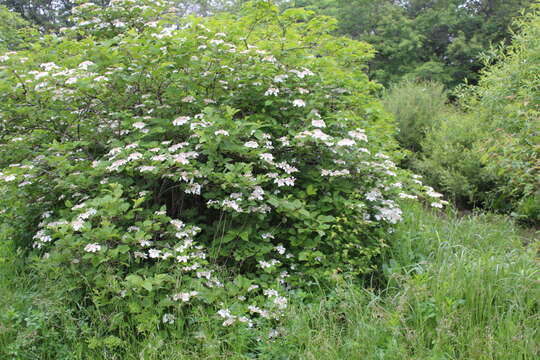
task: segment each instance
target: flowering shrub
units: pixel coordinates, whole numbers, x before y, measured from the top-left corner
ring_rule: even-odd
[[[44,272],[70,278],[81,289],[83,298],[116,314],[108,319],[112,330],[130,316],[136,317],[138,331],[145,333],[159,326],[187,325],[193,321],[189,311],[202,308],[211,312],[223,325],[256,326],[258,322],[278,320],[287,305],[287,297],[296,290],[307,288],[313,279],[330,282],[374,271],[389,233],[402,216],[397,199],[424,197],[435,207],[442,207],[441,196],[393,164],[392,159],[397,154],[392,127],[372,93],[378,86],[365,79],[362,63],[372,54],[368,45],[329,35],[334,21],[296,8],[279,14],[275,7],[265,2],[247,4],[240,19],[225,15],[214,18],[169,19],[166,2],[120,0],[104,10],[86,2],[76,9],[78,25],[64,31],[64,37],[47,37],[30,52],[13,52],[2,55],[0,95],[2,221],[12,226],[12,239],[40,254],[39,266]]]

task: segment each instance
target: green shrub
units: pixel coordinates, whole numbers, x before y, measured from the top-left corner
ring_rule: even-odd
[[[293,8],[280,14],[276,7],[266,2],[248,3],[241,17],[225,15],[216,18],[169,20],[165,2],[120,0],[103,9],[86,2],[75,9],[77,25],[65,31],[65,37],[48,36],[30,51],[4,54],[0,77],[0,117],[5,136],[0,152],[4,166],[0,173],[3,215],[0,220],[10,226],[10,238],[37,256],[37,268],[46,276],[67,281],[66,290],[73,302],[109,315],[102,321],[113,334],[132,323],[139,334],[151,334],[157,329],[196,329],[200,311],[229,327],[256,326],[279,319],[287,305],[287,298],[321,282],[333,283],[375,271],[389,234],[402,215],[396,200],[424,195],[436,207],[442,207],[440,195],[394,165],[389,156],[396,154],[392,125],[374,95],[379,86],[369,82],[362,69],[372,50],[367,44],[329,35],[335,21]]]
[[[411,167],[423,175],[427,183],[435,185],[451,199],[462,205],[473,204],[481,205],[485,199],[486,193],[494,184],[495,179],[488,173],[482,164],[481,159],[483,154],[478,149],[478,140],[486,137],[485,130],[475,117],[461,113],[447,115],[438,125],[427,130],[426,137],[422,142],[423,152],[414,155]]]
[[[510,213],[520,219],[530,222],[540,222],[540,121],[540,89],[538,85],[540,78],[540,13],[537,9],[517,24],[521,30],[514,38],[511,46],[499,50],[497,62],[486,67],[478,86],[465,88],[457,92],[461,106],[467,113],[449,117],[428,131],[425,140],[421,142],[423,153],[418,156],[413,167],[428,177],[433,184],[447,191],[456,198],[499,211]]]
[[[435,82],[419,82],[408,80],[392,86],[384,98],[383,102],[385,109],[393,115],[397,123],[399,132],[397,136],[398,141],[405,148],[417,152],[422,150],[422,141],[426,135],[426,131],[440,123],[442,119],[449,111],[446,104],[447,98],[443,85]]]

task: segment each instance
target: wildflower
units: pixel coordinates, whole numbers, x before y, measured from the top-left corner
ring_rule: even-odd
[[[245,143],[244,142],[244,146],[250,148],[258,148],[259,146],[257,142],[253,141],[249,141]]]
[[[363,129],[358,129],[356,130],[347,132],[349,133],[347,134],[351,137],[361,141],[368,141],[367,135],[365,134]]]
[[[286,249],[280,244],[279,245],[275,247],[275,250],[281,255],[285,254]]]
[[[196,296],[199,293],[196,291],[191,291],[193,292],[179,293],[172,296],[173,300],[176,301],[182,300],[184,302],[188,302],[191,298]]]
[[[338,140],[337,146],[352,146],[356,144],[356,142],[354,140],[350,139],[343,139],[339,141]]]
[[[268,297],[277,296],[280,294],[276,291],[278,290],[271,289],[267,289],[263,291],[263,294]]]
[[[141,122],[137,122],[133,124],[132,125],[132,126],[138,129],[143,129],[146,125],[145,123]]]
[[[288,302],[286,298],[284,297],[276,296],[276,298],[274,300],[274,304],[276,304],[278,308],[282,310],[286,308],[287,306],[287,302]]]
[[[326,126],[325,122],[323,121],[325,120],[313,120],[312,122],[312,126],[320,128],[325,128]]]
[[[87,70],[89,66],[94,65],[94,63],[90,61],[85,61],[81,63],[80,63],[78,67],[83,70]]]
[[[256,186],[253,191],[249,197],[249,200],[263,200],[264,191],[260,186]]]
[[[417,199],[417,196],[404,193],[399,193],[399,197],[403,199]]]
[[[147,252],[149,253],[149,257],[152,258],[156,258],[160,257],[161,253],[161,250],[153,249],[151,249]]]
[[[191,118],[188,116],[180,116],[173,121],[173,125],[178,126],[180,126],[186,124]]]
[[[295,99],[293,102],[293,106],[298,107],[305,107],[306,105],[307,104],[303,101],[305,100],[299,99]]]
[[[274,179],[274,183],[275,183],[279,186],[277,187],[290,186],[294,186],[296,178],[294,177],[289,177],[287,178],[278,178]]]
[[[229,132],[225,130],[218,130],[217,132],[216,130],[214,134],[217,136],[218,135],[229,136]]]
[[[175,321],[175,316],[173,314],[167,313],[165,314],[164,314],[162,318],[162,322],[165,324],[173,324]]]
[[[284,74],[282,75],[278,75],[274,77],[274,82],[281,83],[285,81],[288,77],[288,75]]]
[[[141,159],[143,155],[141,153],[137,152],[130,154],[127,159],[127,161],[130,161],[137,160]]]
[[[277,96],[279,94],[279,90],[278,88],[274,88],[272,87],[270,88],[266,91],[264,95],[267,96]]]
[[[375,188],[366,194],[366,199],[370,201],[375,201],[382,197],[382,195],[379,189]]]
[[[92,243],[85,246],[84,251],[94,253],[100,250],[101,250],[101,245],[100,245],[96,243]]]
[[[263,153],[258,156],[263,160],[267,162],[272,162],[274,157],[273,156],[272,154],[268,153]]]
[[[84,225],[84,221],[81,219],[77,218],[76,220],[72,221],[71,225],[74,231],[80,231]]]

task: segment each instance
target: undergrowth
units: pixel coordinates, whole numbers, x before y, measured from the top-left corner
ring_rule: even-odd
[[[185,336],[180,332],[165,342],[159,333],[144,338],[127,332],[119,336],[109,336],[99,321],[108,314],[88,313],[82,308],[69,308],[60,296],[62,283],[51,283],[47,278],[38,278],[21,263],[23,258],[4,243],[1,248],[0,292],[0,359],[334,359],[537,359],[540,355],[539,301],[540,297],[540,269],[536,258],[539,241],[538,233],[525,232],[517,227],[506,217],[484,214],[460,216],[451,210],[442,215],[427,211],[419,206],[405,205],[404,220],[398,227],[393,237],[384,268],[385,288],[371,288],[369,280],[363,284],[344,284],[336,289],[320,289],[319,293],[311,294],[319,300],[305,304],[293,301],[279,328],[239,329],[235,332],[225,332],[210,319],[202,319],[196,337]]]

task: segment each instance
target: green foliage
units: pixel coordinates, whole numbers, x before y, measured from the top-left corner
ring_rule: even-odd
[[[490,46],[503,42],[508,43],[511,35],[509,28],[514,18],[531,5],[535,0],[483,0],[479,1],[459,0],[442,0],[436,1],[418,0],[408,1],[386,0],[373,1],[369,0],[345,0],[323,1],[304,0],[295,2],[295,6],[305,6],[318,12],[336,17],[339,23],[338,32],[372,44],[377,52],[376,57],[370,62],[369,71],[370,77],[386,85],[398,82],[405,77],[440,82],[449,87],[453,87],[467,80],[471,83],[476,83],[483,64],[479,58],[480,54],[489,50]]]
[[[520,29],[511,46],[499,50],[494,64],[489,65],[484,72],[478,86],[462,89],[458,94],[466,114],[452,116],[429,131],[422,145],[423,151],[415,165],[430,181],[451,194],[458,200],[466,200],[497,210],[510,213],[524,221],[540,222],[540,124],[538,120],[540,112],[540,93],[538,88],[540,59],[538,55],[540,50],[540,16],[537,10],[516,24]]]
[[[447,99],[446,93],[442,84],[431,82],[417,82],[409,80],[393,85],[384,97],[383,102],[385,109],[393,115],[398,125],[399,132],[397,138],[401,146],[412,151],[417,152],[422,151],[421,143],[425,137],[426,131],[439,124],[450,112],[450,108],[446,105]]]
[[[0,19],[3,19],[0,23],[0,54],[5,51],[15,49],[25,45],[26,42],[31,41],[36,34],[35,30],[32,29],[29,24],[16,13],[11,12],[5,7],[0,5]]]
[[[480,205],[485,202],[487,193],[494,185],[495,180],[487,173],[482,165],[481,158],[483,154],[478,150],[477,141],[486,137],[486,131],[474,116],[457,112],[444,117],[436,126],[429,128],[422,143],[423,152],[414,155],[410,166],[423,175],[428,183],[435,185],[450,198],[463,206],[474,204]]]
[[[368,81],[362,69],[372,54],[370,45],[330,35],[336,21],[299,9],[280,10],[268,2],[247,3],[241,16],[222,15],[212,18],[188,18],[179,25],[167,3],[145,0],[136,2],[124,0],[104,8],[86,2],[73,9],[75,26],[65,30],[63,37],[47,36],[28,51],[12,52],[3,57],[0,70],[1,186],[1,221],[8,226],[7,238],[32,255],[37,270],[52,280],[65,282],[63,288],[71,302],[110,316],[101,321],[108,334],[117,336],[127,323],[138,336],[178,331],[195,332],[199,313],[230,328],[263,327],[282,318],[289,296],[305,297],[305,291],[319,283],[334,284],[376,271],[391,231],[402,216],[397,199],[424,197],[436,207],[443,207],[440,196],[397,167],[389,156],[397,157],[394,127],[374,95],[380,87]],[[94,346],[117,346],[114,341]]]
[[[126,331],[117,336],[109,335],[101,322],[110,315],[90,310],[79,314],[66,306],[65,294],[57,289],[64,285],[19,269],[21,257],[10,251],[2,253],[11,260],[0,267],[0,325],[0,358],[79,359],[223,359],[330,359],[362,357],[368,359],[424,359],[443,358],[466,359],[536,359],[540,354],[538,330],[539,266],[535,257],[538,235],[522,232],[508,218],[486,214],[459,216],[449,211],[444,218],[416,206],[404,206],[404,222],[397,227],[384,269],[388,283],[381,292],[347,285],[317,294],[317,302],[304,303],[293,301],[279,328],[268,327],[227,333],[203,314],[198,313],[200,325],[194,338],[176,329],[174,337],[165,338],[161,332],[138,338],[133,332]],[[263,341],[253,341],[251,332],[255,332]],[[280,335],[269,340],[269,334]],[[122,329],[129,330],[128,323]]]

